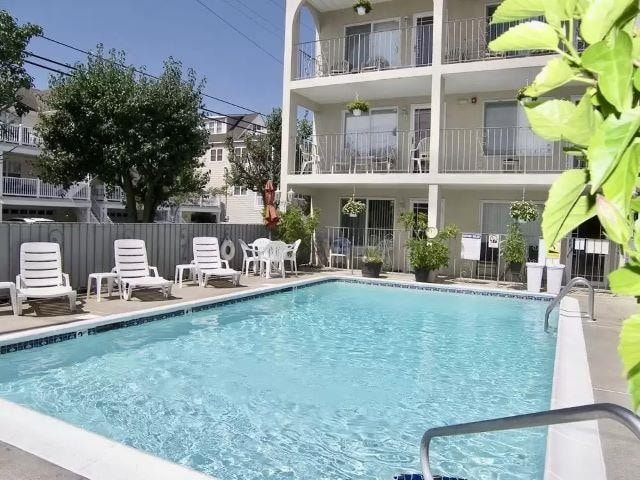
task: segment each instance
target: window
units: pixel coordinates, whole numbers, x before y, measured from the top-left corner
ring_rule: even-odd
[[[395,158],[398,146],[397,141],[397,108],[379,108],[357,117],[347,112],[345,118],[345,149],[357,156],[371,156],[377,158]]]
[[[421,16],[416,18],[415,49],[415,65],[420,66],[431,65],[433,57],[433,16]]]
[[[233,186],[232,188],[231,186],[231,195],[236,196],[244,196],[248,195],[249,191],[246,187],[237,186]]]
[[[342,198],[340,202],[340,227],[353,229],[354,246],[371,245],[376,246],[385,239],[393,236],[394,220],[394,201],[382,199],[355,199],[366,205],[366,213],[353,218],[342,213],[342,209],[349,198]]]
[[[210,156],[211,154],[210,161],[213,162],[218,162],[223,160],[223,148],[212,148],[211,151]]]
[[[246,151],[246,147],[235,147],[234,150],[234,152],[236,156],[241,158],[245,155]]]
[[[205,128],[214,134],[219,134],[226,133],[226,128],[227,124],[222,121],[216,120],[210,120],[205,124]]]
[[[381,69],[398,66],[400,62],[400,42],[399,20],[387,20],[378,22],[346,27],[345,32],[346,36],[345,43],[345,57],[349,65],[350,70],[360,71],[364,68],[372,68]]]
[[[531,129],[523,109],[516,101],[486,102],[484,113],[484,143],[485,155],[535,155],[544,156],[552,153],[553,144],[536,136]]]

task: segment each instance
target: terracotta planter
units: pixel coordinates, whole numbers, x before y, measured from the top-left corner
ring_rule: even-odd
[[[380,274],[382,266],[382,263],[364,263],[362,267],[362,276],[368,278],[378,278]]]
[[[415,272],[415,278],[416,282],[426,283],[429,282],[429,277],[431,270],[429,269],[423,268],[419,268],[421,269],[415,269],[414,274]]]

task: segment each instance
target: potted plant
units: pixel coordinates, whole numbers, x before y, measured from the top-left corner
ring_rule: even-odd
[[[367,113],[369,111],[370,107],[369,103],[365,101],[361,100],[356,96],[356,98],[354,101],[350,102],[346,105],[347,110],[352,114],[357,117],[361,116],[363,113]]]
[[[434,228],[429,228],[427,217],[424,213],[415,213],[410,211],[401,214],[401,221],[404,225],[406,230],[410,232],[410,238],[407,243],[409,254],[409,261],[414,271],[416,282],[428,282],[430,273],[448,265],[450,254],[448,240],[455,237],[459,234],[459,230],[457,226],[453,225],[448,225],[439,232]]]
[[[538,218],[539,214],[537,207],[533,203],[529,201],[522,200],[520,201],[512,202],[510,208],[510,214],[511,218],[520,223],[530,222],[534,221]]]
[[[362,202],[357,200],[356,201],[353,195],[345,204],[342,209],[343,213],[352,217],[356,217],[361,214],[365,213],[366,209],[366,205]]]
[[[354,11],[358,14],[358,15],[363,16],[369,13],[373,8],[371,1],[367,0],[357,0],[353,6]]]
[[[382,255],[379,249],[375,247],[368,247],[365,251],[362,259],[363,263],[362,270],[362,276],[369,278],[378,278],[382,269],[383,261]]]
[[[509,272],[512,274],[520,274],[523,265],[526,259],[526,245],[524,237],[518,225],[515,223],[508,227],[506,239],[505,240],[501,252],[504,259],[509,265]]]

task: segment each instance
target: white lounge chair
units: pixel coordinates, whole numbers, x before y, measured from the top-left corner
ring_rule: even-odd
[[[39,242],[22,243],[20,250],[20,274],[16,276],[16,292],[17,314],[22,315],[23,302],[31,298],[47,298],[68,297],[70,310],[75,312],[76,296],[76,291],[71,288],[68,275],[62,272],[60,248],[57,243]]]
[[[117,280],[121,294],[125,300],[130,300],[133,289],[160,289],[166,299],[171,295],[172,282],[159,276],[157,267],[149,266],[148,264],[146,248],[144,240],[130,239],[119,239],[114,242],[116,270],[118,276]]]
[[[291,271],[297,275],[298,274],[297,261],[297,254],[299,247],[301,243],[301,239],[297,239],[292,245],[288,245],[288,249],[285,253],[284,262],[290,262]]]
[[[193,262],[196,266],[196,273],[200,286],[205,287],[211,278],[230,278],[233,284],[237,286],[240,280],[241,272],[231,269],[227,260],[220,259],[220,251],[217,237],[193,237],[193,252],[194,258]]]

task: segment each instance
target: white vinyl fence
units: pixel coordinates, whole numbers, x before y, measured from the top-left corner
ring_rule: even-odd
[[[242,261],[242,252],[238,243],[239,238],[249,243],[260,237],[269,237],[270,232],[262,225],[206,224],[100,224],[78,223],[45,223],[29,225],[22,224],[0,223],[0,281],[14,281],[19,269],[19,257],[20,245],[25,242],[55,242],[60,244],[64,272],[69,274],[72,286],[76,288],[86,287],[88,274],[94,272],[109,272],[114,265],[114,254],[113,247],[115,239],[130,238],[141,239],[145,241],[150,264],[158,267],[160,275],[166,278],[173,278],[176,264],[190,263],[192,259],[192,238],[199,236],[215,236],[221,241],[227,238],[234,242],[236,252],[230,263],[233,268],[240,269]]]

